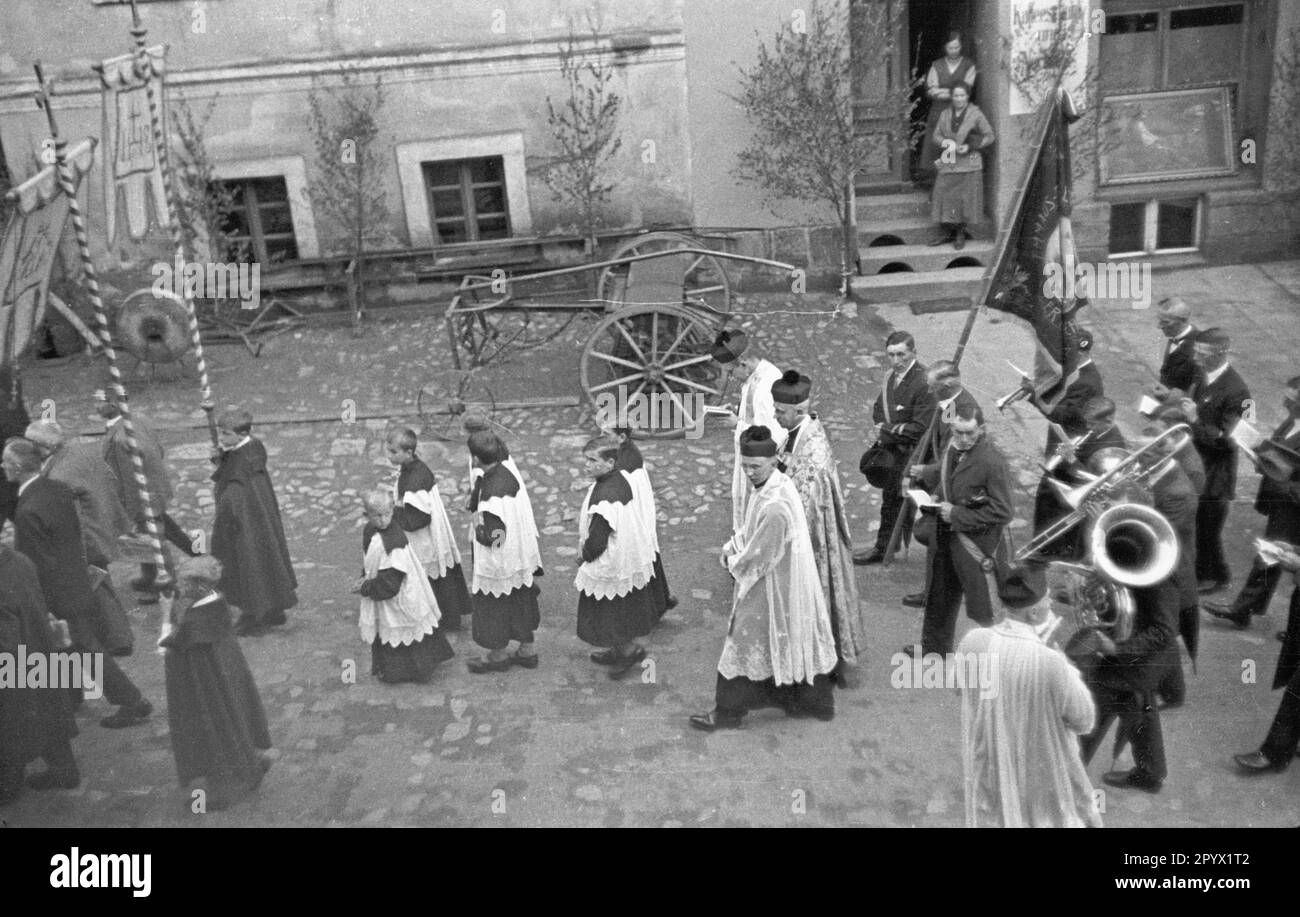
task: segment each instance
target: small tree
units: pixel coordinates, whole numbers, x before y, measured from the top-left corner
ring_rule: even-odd
[[[1270,131],[1267,176],[1269,188],[1284,193],[1300,192],[1300,156],[1296,155],[1300,147],[1300,28],[1292,28],[1285,39],[1278,38],[1283,48],[1277,55],[1271,89],[1268,122]]]
[[[213,161],[207,150],[204,134],[219,97],[214,96],[200,115],[196,116],[184,97],[176,96],[172,113],[172,132],[179,146],[172,156],[178,191],[176,204],[187,258],[193,260],[198,249],[206,248],[209,259],[216,261],[242,260],[248,256],[246,244],[235,244],[226,232],[231,217],[237,210],[236,190],[216,178]]]
[[[390,214],[376,147],[380,134],[380,115],[385,99],[381,78],[377,75],[372,85],[363,88],[359,74],[350,68],[340,72],[341,86],[327,89],[315,80],[308,95],[309,121],[316,153],[317,180],[311,182],[311,199],[317,217],[335,230],[328,246],[333,253],[350,254],[353,263],[348,286],[355,324],[360,322],[365,310],[363,266],[366,243],[388,239],[387,224]]]
[[[567,44],[560,49],[560,73],[566,90],[559,105],[547,95],[548,124],[559,152],[545,161],[545,180],[556,202],[574,207],[581,215],[581,228],[586,240],[586,252],[593,253],[596,245],[595,233],[599,208],[608,202],[615,183],[607,178],[607,166],[621,148],[618,123],[622,99],[612,88],[615,69],[602,58],[581,60],[576,37],[571,29]],[[588,24],[593,38],[599,38],[599,24],[588,14]]]
[[[906,82],[889,86],[867,106],[866,115],[892,125],[887,131],[860,132],[857,119],[863,106],[853,90],[874,76],[870,70],[898,54],[899,4],[864,2],[852,6],[842,0],[814,4],[809,15],[786,22],[770,44],[760,43],[756,63],[740,70],[740,92],[731,97],[742,105],[754,128],[750,144],[739,154],[734,176],[764,188],[766,205],[775,212],[790,200],[819,201],[832,207],[842,232],[843,294],[852,297],[849,278],[857,258],[856,175],[884,153],[896,152],[906,134],[911,88]]]

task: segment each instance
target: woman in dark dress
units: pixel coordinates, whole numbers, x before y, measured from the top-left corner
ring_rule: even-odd
[[[940,117],[950,106],[952,89],[959,84],[965,86],[969,92],[973,92],[977,76],[974,62],[962,55],[962,37],[959,31],[951,31],[944,46],[945,56],[936,60],[929,69],[926,79],[926,94],[930,102],[918,165],[918,169],[924,182],[931,183],[936,179],[936,169],[934,163],[941,151],[934,141],[934,133]]]

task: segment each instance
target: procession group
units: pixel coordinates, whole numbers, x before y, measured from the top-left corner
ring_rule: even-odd
[[[1080,329],[1078,372],[1050,406],[1025,382],[1023,396],[1047,416],[1050,431],[1034,513],[1034,531],[1061,533],[1016,562],[1008,529],[1014,515],[1010,468],[985,428],[984,412],[950,360],[921,365],[912,335],[894,331],[885,342],[891,368],[882,385],[860,470],[883,493],[875,545],[855,554],[831,442],[812,408],[813,379],[760,357],[741,331],[720,333],[710,356],[741,385],[736,407],[731,533],[718,558],[735,583],[712,709],[688,719],[702,731],[741,728],[747,713],[765,707],[827,722],[835,717],[835,690],[855,688],[866,636],[854,567],[883,563],[904,537],[927,545],[926,581],[903,603],[924,609],[918,639],[902,653],[951,663],[959,608],[975,623],[956,650],[982,667],[994,690],[963,689],[963,757],[968,825],[1100,825],[1086,766],[1118,719],[1117,745],[1132,743],[1134,768],[1104,774],[1108,785],[1157,793],[1167,775],[1159,712],[1186,699],[1178,637],[1194,659],[1202,596],[1230,583],[1221,532],[1236,488],[1236,427],[1252,405],[1247,387],[1228,361],[1228,334],[1192,327],[1188,307],[1177,299],[1162,302],[1158,321],[1168,340],[1143,437],[1187,425],[1190,436],[1167,435],[1143,453],[1145,500],[1172,525],[1180,557],[1172,575],[1132,590],[1136,610],[1130,634],[1094,629],[1068,654],[1048,642],[1045,623],[1053,617],[1046,570],[1051,561],[1090,562],[1089,519],[1061,528],[1074,508],[1061,494],[1098,474],[1098,460],[1131,453],[1092,357],[1092,337]],[[103,694],[118,709],[100,722],[107,729],[147,723],[153,708],[114,660],[133,651],[132,631],[107,571],[126,532],[160,529],[187,559],[144,564],[131,584],[137,603],[169,606],[162,637],[171,743],[181,784],[204,783],[208,810],[224,808],[253,792],[270,766],[267,716],[237,639],[273,633],[297,602],[295,578],[262,444],[248,412],[231,408],[217,418],[212,539],[205,554],[167,514],[171,491],[163,448],[143,418],[131,411],[136,456],[127,440],[122,407],[108,394],[96,403],[107,430],[101,443],[75,441],[51,421],[29,423],[19,395],[4,415],[2,517],[14,525],[14,550],[0,546],[0,653],[104,653]],[[427,682],[454,653],[445,635],[470,618],[472,640],[486,652],[467,665],[477,675],[538,668],[542,560],[526,477],[490,421],[466,423],[473,484],[465,508],[473,514],[468,577],[439,486],[410,429],[392,428],[385,439],[396,482],[364,494],[358,595],[360,636],[371,648],[371,674],[381,682]],[[659,548],[654,488],[631,429],[619,420],[584,445],[589,486],[579,517],[577,634],[614,681],[637,669],[647,656],[646,639],[675,603]],[[1267,517],[1264,537],[1281,544],[1268,563],[1258,559],[1231,605],[1204,605],[1215,618],[1240,628],[1262,613],[1286,568],[1298,578],[1274,686],[1288,689],[1269,736],[1258,751],[1236,756],[1245,773],[1285,769],[1300,735],[1300,557],[1285,547],[1300,541],[1300,487],[1285,460],[1265,464],[1256,508]],[[74,789],[81,779],[72,745],[79,690],[30,687],[0,691],[0,805],[30,789]],[[1286,458],[1300,450],[1300,382],[1287,380],[1286,421],[1250,457]],[[131,468],[137,456],[149,486],[146,506]],[[46,769],[26,774],[37,757]]]

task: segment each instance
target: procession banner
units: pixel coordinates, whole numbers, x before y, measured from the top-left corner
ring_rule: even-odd
[[[106,223],[108,246],[114,245],[118,239],[120,210],[125,210],[126,228],[131,240],[140,241],[152,226],[166,227],[168,223],[167,204],[161,162],[156,150],[145,79],[136,71],[136,54],[127,54],[105,60],[95,68],[101,77],[103,117]],[[156,91],[162,99],[165,45],[147,49],[153,64]]]
[[[1074,314],[1088,301],[1082,297],[1061,298],[1061,284],[1048,283],[1049,275],[1074,277],[1077,260],[1072,227],[1072,179],[1068,124],[1079,118],[1067,93],[1054,91],[1041,112],[1041,138],[1030,154],[1027,177],[1012,203],[1011,218],[1000,236],[993,269],[986,280],[984,300],[989,307],[1015,315],[1029,323],[1037,338],[1033,385],[1040,399],[1049,407],[1054,407],[1077,376],[1079,327]]]
[[[44,316],[51,270],[69,210],[68,201],[60,186],[55,165],[51,164],[26,181],[9,191],[6,197],[14,205],[13,214],[0,240],[0,367],[11,365],[23,353]],[[94,158],[95,138],[88,138],[69,150],[67,160],[75,187],[90,169]]]

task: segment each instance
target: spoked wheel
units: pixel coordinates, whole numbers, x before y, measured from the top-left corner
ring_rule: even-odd
[[[443,441],[464,441],[462,423],[466,414],[477,414],[491,419],[496,414],[496,400],[493,392],[471,368],[470,370],[446,370],[425,383],[417,393],[417,408],[425,433]]]
[[[722,396],[721,371],[711,357],[711,348],[723,321],[707,312],[675,306],[627,305],[598,322],[584,347],[580,368],[582,385],[600,420],[611,424],[625,420],[642,435],[658,438],[679,436],[702,427],[706,405],[716,405]]]
[[[673,260],[680,261],[682,280],[682,303],[703,306],[721,315],[729,313],[731,301],[730,283],[720,259],[707,255],[685,253]],[[612,259],[683,248],[707,248],[702,242],[686,234],[674,232],[652,232],[626,241],[615,250]],[[625,264],[603,269],[598,282],[598,295],[602,302],[615,304],[626,302],[626,283],[629,266]]]

